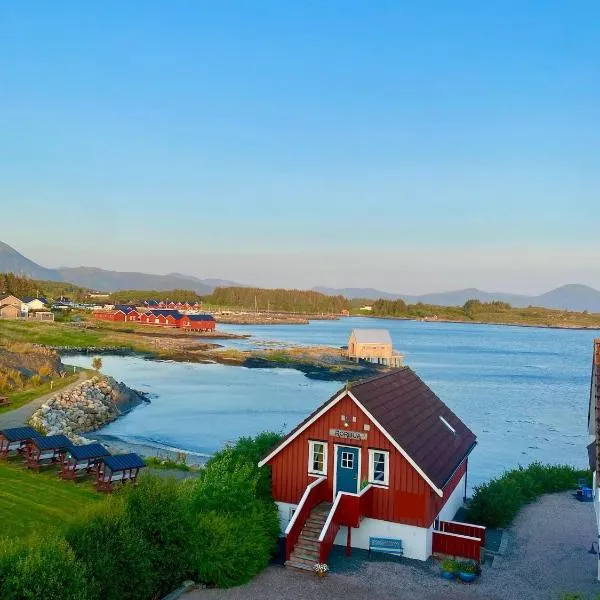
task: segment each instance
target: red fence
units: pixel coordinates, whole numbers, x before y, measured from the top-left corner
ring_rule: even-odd
[[[479,562],[481,559],[481,552],[482,542],[480,538],[439,531],[433,531],[432,552],[442,554],[458,557],[471,559]]]
[[[302,529],[312,509],[320,503],[328,499],[326,481],[327,477],[322,477],[313,482],[307,487],[299,504],[285,532],[286,538],[286,560],[289,560],[292,551],[297,542]]]
[[[479,538],[481,541],[481,546],[485,546],[485,539],[486,527],[472,524],[453,521],[440,521],[439,526],[439,531],[457,534],[470,537]]]

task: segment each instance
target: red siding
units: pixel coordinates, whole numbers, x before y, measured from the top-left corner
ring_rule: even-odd
[[[368,478],[368,448],[379,449],[389,451],[389,489],[376,488],[373,492],[368,514],[362,516],[423,527],[428,527],[432,521],[431,514],[433,510],[431,498],[435,493],[414,468],[396,449],[347,395],[271,459],[274,500],[298,504],[306,487],[315,478],[308,475],[308,440],[325,441],[328,445],[328,462],[327,473],[328,496],[333,499],[333,483],[335,452],[334,444],[361,447],[361,470],[359,477],[361,482]],[[364,432],[364,424],[369,425],[371,430],[367,432],[367,440],[357,441],[348,441],[328,435],[330,429],[344,429],[341,415],[351,419],[347,430]]]

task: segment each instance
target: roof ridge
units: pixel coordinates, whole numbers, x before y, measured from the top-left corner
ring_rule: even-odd
[[[388,372],[378,374],[358,381],[353,383],[351,382],[349,387],[350,391],[354,388],[364,384],[388,377],[397,373],[404,370],[412,370],[409,366],[405,365],[393,369]]]

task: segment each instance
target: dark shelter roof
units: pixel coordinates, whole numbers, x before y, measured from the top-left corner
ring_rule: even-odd
[[[92,458],[97,458],[106,456],[110,456],[110,452],[103,446],[99,443],[91,443],[86,445],[72,446],[69,450],[70,455],[77,460],[84,460]]]
[[[443,487],[476,444],[476,436],[434,393],[410,368],[405,367],[353,384],[348,390],[402,449],[439,490]],[[294,429],[269,453],[268,457],[272,455],[330,403],[344,392],[343,387]]]
[[[181,318],[181,314],[178,310],[174,309],[151,309],[150,313],[156,316],[160,316],[161,315],[165,317],[169,316],[173,316],[177,319]]]
[[[103,457],[103,462],[114,472],[128,469],[145,467],[146,465],[142,458],[138,455],[134,453],[126,454]]]
[[[34,438],[41,437],[39,433],[31,427],[25,426],[23,427],[12,428],[4,429],[0,430],[0,434],[2,434],[7,440],[12,442],[16,441],[20,441],[27,440]]]
[[[37,437],[32,439],[33,444],[38,448],[42,450],[58,449],[67,448],[71,448],[73,444],[65,435],[59,434],[61,435],[56,435],[41,437]]]

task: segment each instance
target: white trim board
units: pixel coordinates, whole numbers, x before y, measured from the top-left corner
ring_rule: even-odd
[[[257,466],[262,467],[267,463],[277,454],[286,447],[297,437],[339,402],[344,397],[348,395],[364,414],[370,419],[386,438],[400,453],[436,493],[439,497],[443,497],[443,491],[434,484],[431,480],[376,419],[359,401],[350,390],[343,389],[342,392],[325,405],[316,414],[278,446],[266,457],[259,462]]]

